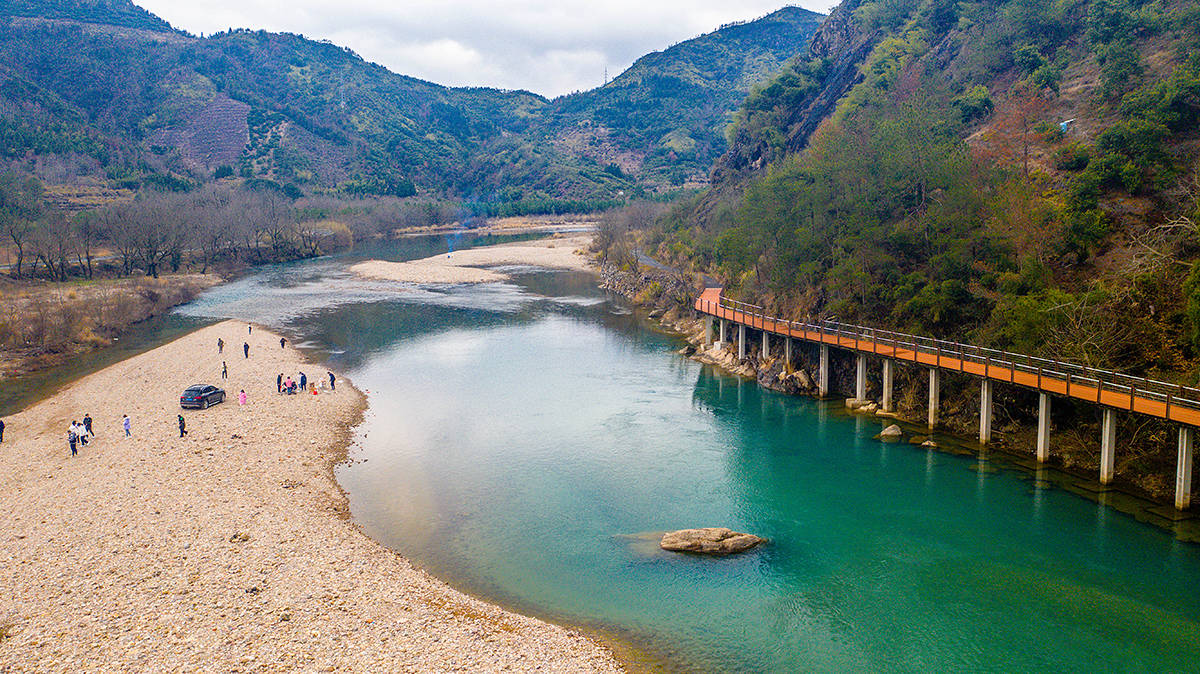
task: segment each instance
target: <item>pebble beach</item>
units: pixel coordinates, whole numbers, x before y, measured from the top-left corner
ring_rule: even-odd
[[[0,671],[620,671],[611,652],[577,632],[510,612],[456,591],[363,534],[350,518],[347,500],[333,476],[333,466],[344,458],[365,406],[365,396],[339,377],[336,391],[290,396],[276,393],[276,375],[306,372],[310,382],[327,382],[325,371],[265,329],[224,321],[86,377],[20,413],[7,417],[0,457],[0,628]],[[194,383],[211,383],[226,389],[228,400],[208,410],[183,410],[189,435],[178,437],[179,392]],[[72,458],[66,438],[67,426],[87,413],[94,419],[95,439]],[[123,413],[131,416],[131,438],[120,427]],[[244,388],[248,404],[239,406],[236,395]],[[228,364],[229,379],[221,380],[222,360]],[[217,354],[217,339],[225,340],[224,354]]]
[[[592,235],[557,236],[528,242],[505,244],[466,249],[406,262],[392,262],[377,260],[368,260],[349,267],[352,271],[366,278],[413,283],[488,283],[506,280],[509,276],[502,269],[484,268],[511,265],[524,265],[555,269],[585,271],[594,269],[594,264],[586,252],[591,243]]]

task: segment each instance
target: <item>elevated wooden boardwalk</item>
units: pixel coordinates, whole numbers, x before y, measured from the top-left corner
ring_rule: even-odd
[[[762,315],[761,308],[723,298],[720,288],[707,288],[696,301],[695,308],[699,312],[783,337],[788,337],[985,378],[1118,409],[1157,417],[1192,426],[1200,426],[1200,390],[1183,386],[1055,361],[928,338],[832,322],[815,324],[799,323]]]
[[[829,321],[814,323],[797,322],[766,315],[762,308],[723,297],[720,288],[706,288],[695,301],[695,309],[704,315],[722,320],[722,340],[725,335],[725,320],[739,325],[739,352],[745,354],[745,327],[763,332],[763,349],[769,349],[769,335],[821,344],[820,388],[823,394],[828,390],[828,348],[835,347],[858,354],[857,397],[866,397],[866,355],[878,356],[884,362],[883,409],[891,412],[893,364],[901,361],[930,368],[929,426],[935,427],[939,402],[939,372],[948,371],[971,375],[981,379],[980,441],[985,444],[991,438],[992,386],[997,381],[1040,392],[1037,455],[1039,462],[1049,459],[1049,412],[1051,395],[1094,403],[1104,410],[1099,482],[1106,485],[1113,479],[1116,436],[1116,409],[1159,418],[1180,424],[1176,482],[1176,507],[1181,510],[1190,506],[1194,428],[1200,426],[1200,389],[1068,363],[931,338]]]

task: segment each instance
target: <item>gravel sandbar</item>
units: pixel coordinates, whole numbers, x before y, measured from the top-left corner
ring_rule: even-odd
[[[344,458],[353,426],[361,418],[365,398],[343,380],[332,394],[281,396],[274,390],[276,374],[308,373],[311,381],[327,381],[325,373],[265,329],[225,321],[82,379],[48,399],[8,418],[0,454],[0,671],[529,671],[619,671],[611,652],[576,632],[509,612],[456,591],[363,534],[348,518],[347,500],[333,478],[332,464]],[[185,386],[201,382],[215,383],[228,391],[229,401],[205,411],[183,411],[190,433],[181,439],[177,430],[178,396]],[[97,437],[72,458],[66,438],[67,425],[87,413],[93,417]],[[132,437],[125,438],[119,422],[125,412],[132,418]],[[249,404],[239,407],[236,394],[245,388]],[[222,359],[228,363],[229,380],[220,380]],[[217,338],[226,341],[224,355],[217,356]],[[242,342],[250,343],[250,358],[243,358]]]
[[[528,265],[555,269],[582,270],[594,270],[594,263],[584,253],[592,238],[590,234],[565,237],[555,237],[534,241],[465,249],[445,254],[407,262],[391,262],[376,260],[361,262],[350,267],[351,271],[369,278],[414,283],[485,283],[506,280],[509,276],[500,270],[482,268],[510,265]]]

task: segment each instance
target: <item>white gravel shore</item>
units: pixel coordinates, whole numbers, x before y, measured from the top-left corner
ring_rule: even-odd
[[[505,280],[509,276],[502,271],[483,268],[511,265],[527,265],[556,269],[591,270],[595,264],[583,253],[593,240],[591,234],[554,237],[534,241],[465,249],[409,262],[393,262],[370,260],[351,266],[352,271],[368,278],[415,283],[486,283]]]
[[[29,409],[7,418],[0,456],[0,671],[529,671],[616,671],[621,668],[608,650],[573,631],[517,615],[455,591],[364,535],[349,519],[346,499],[333,478],[332,465],[341,459],[364,406],[363,396],[341,379],[334,394],[280,396],[275,389],[276,374],[308,373],[310,381],[327,381],[324,372],[266,330],[226,321],[93,374]],[[183,411],[190,433],[181,440],[177,430],[178,396],[184,387],[201,381],[225,387],[229,400],[207,411]],[[67,425],[87,413],[93,417],[96,439],[71,458],[66,438]],[[132,438],[125,438],[119,424],[123,412],[132,418]],[[236,401],[240,388],[249,395],[244,409]],[[221,360],[228,362],[229,380],[220,379]],[[217,356],[217,337],[227,342],[223,356]],[[250,359],[243,358],[242,342],[250,343]]]

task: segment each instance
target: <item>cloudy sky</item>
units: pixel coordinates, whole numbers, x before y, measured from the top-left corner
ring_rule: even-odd
[[[551,97],[602,85],[605,67],[613,78],[641,55],[712,30],[725,23],[756,18],[791,3],[826,14],[836,2],[821,0],[485,0],[134,0],[137,4],[189,32],[209,34],[231,28],[248,28],[299,33],[314,39],[329,39],[395,71],[452,86],[484,86],[529,90]]]

